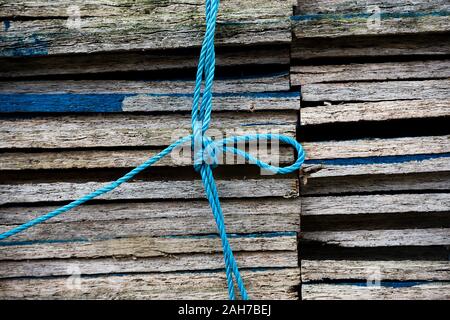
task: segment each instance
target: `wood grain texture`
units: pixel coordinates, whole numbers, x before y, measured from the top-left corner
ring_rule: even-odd
[[[108,277],[102,276],[81,278],[81,287],[77,289],[71,285],[72,278],[40,279],[28,279],[6,280],[0,281],[0,299],[20,298],[33,299],[160,299],[202,299],[223,300],[227,299],[227,295],[225,274],[221,272],[209,272],[207,273],[173,273],[151,274],[125,275]],[[300,276],[298,268],[286,268],[277,270],[257,271],[243,271],[242,275],[246,282],[246,286],[252,299],[297,299],[297,293],[295,287],[299,282]],[[198,288],[202,288],[201,292]]]
[[[0,59],[0,77],[12,79],[19,77],[35,77],[53,75],[90,75],[107,74],[115,72],[156,72],[177,70],[181,71],[196,68],[198,61],[198,53],[195,49],[193,52],[177,51],[166,52],[153,52],[155,51],[115,53],[94,53],[83,55],[43,56],[39,57],[10,59],[6,58]],[[283,46],[261,47],[249,47],[244,50],[217,50],[216,55],[216,67],[232,67],[253,65],[263,67],[269,65],[289,65],[289,48],[284,44]]]
[[[102,114],[95,116],[73,116],[69,115],[63,116],[23,118],[13,117],[0,119],[0,148],[61,148],[80,148],[85,147],[166,146],[178,139],[190,134],[190,115],[157,115],[147,116],[139,115]],[[224,113],[212,120],[211,131],[211,136],[218,135],[219,139],[225,135],[236,135],[248,133],[260,133],[267,132],[284,134],[295,138],[296,115],[287,113],[257,114],[244,120],[239,114],[233,113],[226,114]]]
[[[435,33],[448,32],[450,28],[448,16],[450,13],[446,12],[441,14],[417,15],[413,16],[408,14],[402,15],[395,15],[381,14],[381,23],[376,27],[368,27],[368,22],[371,14],[356,14],[348,19],[348,15],[316,15],[317,19],[310,19],[306,16],[296,16],[292,22],[294,35],[297,39],[308,38],[331,38],[349,36],[378,35],[392,35],[405,34],[428,33]]]
[[[139,237],[147,235],[154,236],[176,236],[213,234],[217,232],[217,228],[210,215],[209,217],[201,217],[152,219],[116,220],[106,221],[85,221],[46,224],[29,230],[25,233],[14,237],[18,241],[28,241],[35,240],[44,241],[80,239],[87,239],[91,240],[106,239],[117,237]],[[283,214],[241,216],[237,215],[229,215],[227,221],[227,232],[234,233],[283,232],[295,232],[299,231],[299,213]],[[0,225],[2,233],[18,225],[10,225],[6,226]],[[38,211],[44,213],[47,211]]]
[[[169,272],[218,270],[222,268],[224,263],[222,254],[188,254],[190,255],[169,256],[146,259],[138,258],[125,259],[109,258],[101,258],[89,260],[83,259],[63,259],[43,260],[21,261],[0,261],[0,279],[21,277],[22,278],[64,276],[71,276],[74,265],[78,268],[83,275],[95,275],[99,274],[106,275],[110,274],[139,273],[162,273]],[[241,269],[250,268],[298,268],[297,254],[295,251],[281,252],[255,252],[237,253],[236,258]]]
[[[427,191],[425,192],[437,191],[441,192],[450,189],[449,175],[447,171],[433,173],[428,173],[381,175],[344,176],[340,177],[307,178],[306,183],[301,189],[301,195],[335,195],[344,194],[367,193],[401,192],[406,193],[412,191]]]
[[[0,98],[3,103],[0,108],[0,112],[178,112],[183,111],[188,112],[192,107],[192,92],[194,85],[193,81],[179,80],[143,81],[121,80],[62,80],[58,81],[29,81],[1,82],[0,87]],[[300,94],[295,92],[289,92],[289,76],[285,73],[259,75],[258,76],[237,78],[219,79],[216,83],[214,90],[214,111],[246,111],[253,112],[259,110],[298,110],[300,106]]]
[[[447,40],[448,34],[412,34],[408,35],[370,36],[366,35],[358,37],[353,36],[334,38],[311,38],[293,39],[291,50],[291,59],[296,60],[327,59],[331,58],[352,59],[358,58],[383,57],[387,58],[400,56],[408,59],[434,56],[439,57],[448,55],[450,52],[450,45]]]
[[[211,219],[210,209],[206,201],[181,201],[165,202],[157,201],[153,202],[110,203],[87,205],[75,209],[69,213],[55,218],[43,224],[28,230],[24,234],[15,236],[13,241],[67,241],[78,239],[87,239],[92,240],[151,236],[155,237],[162,236],[202,235],[215,234],[217,230],[215,225]],[[227,229],[229,233],[271,233],[275,236],[290,232],[295,233],[299,231],[300,215],[300,201],[296,199],[271,199],[264,198],[257,200],[250,199],[246,200],[239,199],[233,200],[224,199],[222,203],[224,215],[227,223]],[[0,230],[5,231],[40,215],[53,210],[58,207],[37,206],[33,207],[6,207],[0,209]]]
[[[0,94],[3,103],[0,109],[1,113],[31,112],[46,113],[83,112],[87,113],[112,112],[177,112],[184,111],[192,105],[192,98],[190,94],[183,94],[179,95],[173,94],[100,94],[95,93],[87,94]],[[260,110],[299,110],[300,104],[300,93],[280,92],[278,93],[260,93],[216,94],[214,99],[215,111],[243,111],[252,112]]]
[[[0,203],[24,203],[74,200],[99,188],[108,183],[90,182],[82,182],[78,183],[66,182],[59,182],[57,183],[36,183],[14,184],[0,184]],[[171,180],[169,181],[153,181],[129,182],[108,193],[97,198],[98,199],[119,200],[142,199],[203,199],[204,195],[203,187],[200,180],[177,181]],[[219,191],[219,196],[225,198],[232,197],[243,198],[275,196],[286,197],[295,197],[298,193],[297,179],[293,178],[283,178],[279,179],[271,179],[221,180],[217,181],[217,187]]]
[[[142,237],[133,237],[91,241],[83,241],[75,239],[71,241],[35,242],[13,242],[1,247],[0,254],[0,260],[5,261],[65,259],[129,258],[144,258],[163,257],[186,254],[213,254],[223,252],[219,236],[157,237],[150,237],[146,235]],[[241,235],[234,235],[229,238],[230,244],[235,252],[282,251],[297,251],[297,239],[296,234],[281,233],[277,234],[273,233],[261,233],[249,236]]]
[[[291,66],[291,84],[296,86],[314,83],[344,82],[363,81],[372,81],[395,80],[401,79],[405,80],[416,79],[425,79],[446,78],[450,77],[450,60],[430,60],[428,61],[387,62],[379,63],[360,63],[336,65],[313,65]]]
[[[359,102],[376,101],[401,100],[434,99],[449,99],[450,80],[437,80],[415,81],[406,80],[408,81],[351,82],[341,83],[331,83],[309,84],[302,86],[301,91],[303,101],[339,101]]]
[[[60,93],[85,94],[100,93],[105,94],[109,93],[136,94],[187,94],[191,96],[195,86],[195,80],[178,80],[142,80],[138,81],[126,80],[63,80],[53,81],[49,80],[35,81],[5,81],[0,83],[0,93],[7,94],[15,93],[44,94],[42,93],[55,94]],[[234,77],[218,79],[214,82],[214,93],[235,93],[289,91],[289,75],[286,71],[281,73],[263,75],[250,77]],[[190,110],[190,106],[186,106],[186,110]]]
[[[136,167],[151,157],[157,154],[161,149],[156,150],[110,150],[106,151],[98,150],[90,150],[62,151],[54,152],[50,151],[38,152],[6,152],[0,153],[0,170],[30,170],[53,169],[83,169],[106,168],[125,168]],[[279,150],[269,150],[267,152],[259,152],[258,159],[267,162],[286,164],[294,162],[294,153],[292,148],[280,146]],[[169,166],[173,167],[184,166],[190,166],[194,163],[191,161],[176,161],[169,156],[154,164],[154,166]],[[226,165],[235,165],[242,164],[242,159],[235,157],[228,158],[225,156],[223,160]]]
[[[364,0],[297,0],[296,13],[299,14],[314,14],[341,13],[362,12],[366,12],[369,6],[377,6],[381,8],[383,12],[388,12],[392,13],[397,12],[409,12],[413,11],[420,12],[430,12],[444,10],[449,10],[450,8],[448,1],[442,0],[431,1],[421,0],[408,1],[406,0],[393,0],[389,1],[379,0],[371,0],[369,3]]]
[[[422,119],[438,117],[446,117],[450,116],[450,99],[428,99],[426,100],[388,101],[352,103],[330,104],[314,107],[306,107],[301,109],[301,125],[312,125],[366,121],[385,121],[397,119]]]
[[[176,219],[209,219],[211,214],[208,204],[206,200],[176,201],[129,202],[117,203],[88,204],[73,209],[70,214],[62,215],[55,217],[46,223],[49,224],[62,222],[66,223],[73,222],[92,222],[121,221],[125,223],[129,220],[149,220]],[[262,198],[260,199],[248,199],[244,201],[240,199],[224,199],[222,207],[224,216],[239,217],[243,218],[252,216],[286,214],[297,214],[297,219],[293,219],[294,224],[298,224],[300,202],[300,198],[292,199]],[[4,225],[13,224],[20,224],[39,216],[39,212],[46,211],[51,211],[57,208],[57,206],[40,206],[12,207],[0,207],[0,224]]]
[[[142,2],[137,2],[133,0],[101,0],[97,1],[87,0],[76,0],[72,1],[62,0],[55,0],[50,4],[44,0],[38,0],[14,2],[6,0],[1,0],[2,10],[1,17],[29,17],[27,18],[39,17],[48,19],[49,17],[68,18],[71,12],[68,8],[69,4],[75,5],[79,6],[81,17],[92,17],[131,16],[154,15],[155,23],[159,19],[172,17],[177,21],[183,20],[183,14],[191,14],[188,16],[196,22],[204,18],[204,3],[200,0],[189,0],[180,2],[176,0],[164,1],[155,0]],[[280,1],[264,0],[259,0],[259,2],[254,2],[255,6],[248,4],[242,4],[233,0],[225,0],[221,5],[218,16],[219,19],[249,19],[254,17],[259,14],[263,16],[272,10],[272,14],[283,16],[287,16],[291,10],[292,6],[296,4],[296,0],[284,0]],[[264,11],[255,12],[256,5],[265,5]],[[178,11],[178,15],[171,11]],[[236,7],[239,3],[240,7]]]
[[[306,284],[302,286],[302,299],[309,300],[396,300],[446,300],[450,299],[450,285],[446,282],[434,282],[428,283],[413,284],[405,287],[370,287],[347,284]]]
[[[391,230],[365,230],[343,231],[331,231],[303,232],[301,235],[302,239],[309,241],[316,241],[341,247],[380,247],[403,246],[422,246],[445,245],[450,245],[450,229],[440,228],[431,228],[429,229],[413,229]]]
[[[448,31],[450,26],[448,22],[449,8],[448,3],[442,0],[434,2],[424,1],[414,1],[414,2],[399,0],[387,3],[383,1],[373,1],[369,3],[362,1],[352,1],[344,0],[335,2],[333,1],[326,0],[316,2],[298,3],[297,14],[293,19],[293,28],[296,38],[311,37],[336,37],[362,35],[397,34],[440,32]]]
[[[430,136],[428,137],[408,137],[381,139],[379,138],[371,139],[309,142],[303,143],[308,159],[302,170],[302,175],[309,178],[318,178],[390,174],[391,175],[421,173],[444,172],[448,171],[450,167],[450,161],[448,155],[448,136]],[[307,185],[305,191],[313,186]]]
[[[447,261],[428,261],[424,260],[414,261],[403,260],[399,261],[367,261],[345,260],[302,260],[301,273],[303,283],[311,281],[348,280],[365,280],[373,278],[375,272],[379,276],[377,280],[382,281],[447,281],[450,276],[450,263]]]
[[[309,159],[326,159],[347,158],[360,157],[393,156],[421,154],[446,153],[450,152],[450,136],[444,135],[442,136],[403,137],[397,138],[383,138],[365,139],[349,140],[331,141],[309,142],[305,143],[304,147]]]
[[[304,197],[302,197],[302,216],[333,215],[351,215],[374,214],[409,213],[413,212],[425,214],[435,212],[450,212],[450,197],[448,193],[425,193],[423,194],[404,194],[386,195],[342,196]]]
[[[348,176],[379,175],[395,175],[404,174],[425,173],[446,172],[450,171],[450,160],[448,155],[440,157],[433,158],[433,155],[407,159],[398,156],[398,162],[393,161],[384,163],[370,163],[370,162],[359,164],[332,164],[328,163],[309,165],[304,165],[302,169],[301,175],[311,178],[339,177]]]
[[[163,2],[147,2],[141,5],[131,1],[118,1],[91,2],[90,6],[84,7],[84,1],[73,1],[70,5],[79,5],[81,19],[78,26],[72,26],[67,21],[68,14],[66,1],[51,2],[41,1],[26,9],[21,6],[7,6],[3,11],[3,16],[10,17],[16,14],[22,15],[32,14],[25,20],[11,20],[7,31],[3,31],[0,52],[0,56],[27,56],[114,51],[151,49],[191,48],[200,46],[205,27],[204,18],[204,3],[200,1],[181,2],[177,1]],[[216,39],[216,45],[245,45],[283,43],[289,43],[291,38],[289,17],[292,11],[292,1],[259,0],[248,3],[232,0],[223,2],[219,11]]]
[[[427,221],[441,217],[445,220],[450,208],[447,195],[450,165],[447,136],[405,137],[305,142],[308,160],[301,173],[302,215],[305,219],[301,239],[306,248],[315,248],[314,259],[301,259],[302,284],[301,289],[302,299],[450,299],[448,282],[450,275],[450,264],[446,261],[428,261],[423,257],[416,256],[417,261],[405,260],[396,261],[395,250],[407,251],[409,247],[428,249],[432,247],[449,246],[450,232],[447,223],[442,221],[427,225]],[[291,48],[291,85],[299,88],[306,106],[301,108],[300,125],[339,128],[369,122],[381,128],[388,126],[391,120],[444,118],[449,116],[450,109],[447,56],[450,52],[448,40],[450,7],[448,1],[411,1],[307,0],[298,2],[292,22],[294,39]],[[381,286],[369,286],[368,281],[381,280]],[[330,250],[340,259],[330,260]],[[412,223],[408,220],[412,216],[418,218]]]

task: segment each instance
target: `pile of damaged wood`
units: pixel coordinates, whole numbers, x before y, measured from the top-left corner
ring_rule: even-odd
[[[4,231],[77,198],[119,177],[191,130],[190,114],[197,60],[204,31],[204,1],[137,1],[125,0],[91,1],[38,1],[2,1],[0,15],[3,22],[1,33],[0,134],[0,231]],[[220,239],[198,174],[193,170],[191,162],[167,156],[154,167],[105,196],[2,242],[0,249],[0,298],[224,299],[228,297]],[[289,74],[292,2],[259,0],[245,2],[233,0],[221,2],[216,39],[217,51],[217,67],[211,128],[218,134],[233,135],[247,133],[281,133],[295,138],[301,94],[290,91]],[[298,177],[266,175],[236,158],[214,170],[222,203],[228,233],[250,297],[254,299],[297,299],[300,280],[297,247],[300,213]],[[285,165],[292,162],[295,156],[292,149],[280,145],[279,150],[268,150],[260,158]]]
[[[235,157],[214,169],[230,240],[251,299],[450,299],[450,215],[450,126],[449,1],[315,0],[223,0],[220,4],[216,38],[217,66],[211,127],[217,135],[270,132],[296,137],[308,152],[303,171],[286,176],[269,175]],[[39,0],[0,2],[0,233],[69,202],[116,179],[190,131],[190,114],[197,60],[204,31],[204,0],[171,1],[100,0]],[[0,298],[103,299],[226,299],[228,295],[220,239],[198,175],[184,155],[167,157],[132,181],[98,199],[0,243]],[[259,158],[283,166],[293,162],[296,156],[292,149],[282,145],[277,148],[257,148]]]

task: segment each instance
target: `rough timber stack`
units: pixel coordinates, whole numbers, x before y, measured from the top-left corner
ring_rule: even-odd
[[[305,170],[298,176],[261,176],[258,170],[241,164],[216,168],[229,233],[252,298],[320,299],[363,298],[432,298],[449,299],[450,196],[449,79],[449,10],[447,1],[368,1],[322,0],[316,1],[222,0],[217,34],[218,62],[213,127],[221,130],[235,128],[238,132],[278,130],[303,142],[309,156]],[[2,231],[67,202],[121,175],[172,141],[175,128],[189,129],[189,115],[194,73],[203,30],[203,0],[161,1],[102,0],[98,1],[0,1],[0,80],[0,175],[0,227]],[[0,298],[227,298],[219,240],[200,184],[191,168],[166,159],[157,166],[110,195],[7,241],[0,246]],[[280,148],[280,162],[291,162],[294,156],[289,149]],[[303,231],[297,244],[301,210]],[[301,127],[297,128],[301,93]]]
[[[450,299],[450,266],[449,262],[450,228],[449,210],[450,206],[450,127],[448,122],[450,113],[450,36],[449,1],[359,1],[301,0],[298,4],[293,22],[294,41],[292,46],[291,85],[301,89],[302,97],[300,140],[304,140],[309,152],[310,175],[306,174],[307,184],[302,189],[302,233],[300,246],[302,287],[302,299]]]
[[[87,1],[0,1],[2,25],[0,46],[1,70],[0,170],[0,230],[5,230],[80,196],[121,175],[173,141],[176,129],[185,129],[180,135],[189,133],[191,97],[199,49],[204,30],[204,1],[134,1],[129,0]],[[11,239],[0,247],[0,298],[97,298],[210,299],[227,298],[220,241],[198,177],[191,167],[177,166],[167,157],[159,165],[105,197]],[[248,132],[278,132],[295,137],[300,103],[299,92],[290,92],[289,79],[290,19],[293,7],[293,1],[266,0],[248,1],[228,0],[221,3],[217,35],[218,67],[212,127],[232,134]],[[296,176],[261,176],[257,170],[241,164],[215,170],[232,244],[252,298],[296,299],[300,280],[297,249],[299,218],[298,180]],[[291,150],[281,148],[280,160],[290,163],[295,156]]]

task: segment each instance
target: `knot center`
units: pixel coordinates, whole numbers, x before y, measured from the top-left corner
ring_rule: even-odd
[[[217,145],[214,140],[207,136],[202,133],[194,134],[194,143],[193,147],[194,151],[194,168],[198,173],[203,165],[208,165],[214,168],[218,166],[218,161],[217,157],[219,153],[219,149]]]

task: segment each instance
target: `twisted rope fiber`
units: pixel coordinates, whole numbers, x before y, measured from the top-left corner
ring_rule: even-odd
[[[219,0],[206,0],[206,30],[200,54],[196,77],[196,83],[193,96],[192,113],[192,134],[176,141],[157,154],[115,181],[57,209],[27,222],[6,232],[0,234],[0,240],[3,240],[44,222],[83,204],[88,201],[111,191],[128,181],[169,154],[176,148],[189,142],[194,150],[194,169],[200,173],[207,197],[215,220],[222,244],[229,298],[232,300],[236,299],[233,276],[239,290],[241,298],[245,300],[249,298],[230,245],[228,239],[222,210],[215,181],[211,170],[218,164],[216,155],[220,152],[228,152],[243,158],[248,162],[276,174],[286,174],[298,170],[304,162],[305,153],[301,145],[294,139],[286,136],[275,134],[260,134],[236,136],[214,141],[206,135],[211,120],[212,102],[212,90],[215,68],[215,55],[214,40]],[[297,160],[293,164],[286,167],[278,167],[270,165],[243,151],[233,146],[240,142],[260,141],[261,140],[278,140],[283,143],[291,145],[297,153]],[[204,78],[204,89],[201,93]]]

